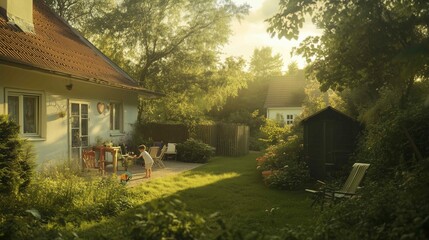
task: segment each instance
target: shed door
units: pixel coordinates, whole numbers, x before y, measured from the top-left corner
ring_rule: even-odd
[[[89,112],[89,103],[70,102],[70,126],[69,131],[71,154],[72,159],[76,159],[77,160],[81,159],[82,149],[89,146],[88,128],[89,116],[88,112]]]

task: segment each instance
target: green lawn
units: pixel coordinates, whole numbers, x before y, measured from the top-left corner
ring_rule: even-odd
[[[213,213],[218,212],[228,226],[235,229],[239,229],[244,232],[255,231],[272,233],[286,225],[303,225],[310,224],[316,212],[310,206],[310,200],[303,190],[293,192],[270,189],[263,184],[260,174],[255,168],[257,154],[253,153],[243,157],[236,158],[224,157],[216,157],[211,159],[209,163],[192,170],[176,176],[152,180],[129,190],[135,195],[134,202],[136,206],[158,201],[162,199],[168,200],[177,198],[186,204],[188,211],[198,214],[206,218]],[[87,226],[78,236],[93,238],[101,233],[114,239],[116,234],[120,235],[121,231],[126,231],[126,222],[136,211],[132,209],[119,216],[105,221],[96,225]]]

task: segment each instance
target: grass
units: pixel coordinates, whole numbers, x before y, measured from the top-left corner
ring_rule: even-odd
[[[263,183],[259,172],[255,168],[255,160],[258,154],[253,153],[243,157],[236,158],[224,157],[216,157],[211,159],[209,163],[176,176],[156,179],[150,181],[130,189],[136,207],[163,199],[168,200],[179,199],[187,205],[186,209],[205,218],[214,213],[218,212],[229,228],[239,229],[244,232],[253,231],[272,233],[287,225],[297,226],[310,224],[316,212],[310,206],[310,200],[304,191],[284,191],[267,188]],[[94,239],[99,238],[100,233],[112,239],[116,239],[115,233],[119,239],[121,232],[127,231],[127,219],[131,219],[135,212],[134,208],[116,217],[88,227],[78,235],[82,237]]]

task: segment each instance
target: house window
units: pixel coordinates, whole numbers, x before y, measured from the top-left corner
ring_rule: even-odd
[[[6,90],[7,102],[7,110],[10,120],[16,122],[20,127],[20,135],[28,137],[41,137],[42,133],[41,129],[42,129],[41,123],[42,123],[41,117],[42,117],[41,111],[42,107],[42,94],[34,92],[22,92],[18,91]]]
[[[122,124],[123,109],[122,104],[118,103],[110,103],[110,130],[117,131],[123,131]]]
[[[285,122],[283,114],[279,113],[277,113],[276,116],[276,121],[279,123],[284,124]]]
[[[294,120],[294,115],[290,114],[287,114],[286,117],[286,124],[291,125],[289,124],[293,124]]]

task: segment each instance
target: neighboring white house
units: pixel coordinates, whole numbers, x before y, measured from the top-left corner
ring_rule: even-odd
[[[306,83],[304,72],[301,70],[295,74],[287,76],[276,77],[275,79],[271,80],[268,89],[267,95],[264,106],[267,110],[267,118],[274,120],[281,123],[289,124],[293,123],[297,115],[300,115],[302,112],[302,105],[305,98],[305,94],[304,90]]]
[[[97,139],[110,140],[116,144],[124,141],[137,119],[138,97],[155,97],[161,95],[138,86],[136,82],[62,19],[52,12],[42,1],[22,0],[0,0],[0,114],[8,114],[9,118],[19,123],[21,136],[34,144],[37,155],[37,163],[41,164],[46,161],[72,159],[79,158],[83,148],[95,145]]]

